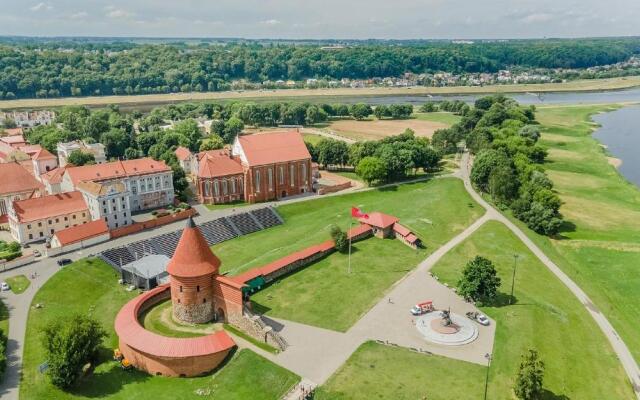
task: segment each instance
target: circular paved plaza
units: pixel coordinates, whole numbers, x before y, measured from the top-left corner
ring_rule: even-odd
[[[474,341],[478,336],[478,330],[476,325],[470,320],[461,316],[452,313],[450,316],[452,324],[448,326],[442,325],[442,311],[436,311],[420,316],[416,321],[416,327],[425,340],[438,344],[452,346],[468,344]]]

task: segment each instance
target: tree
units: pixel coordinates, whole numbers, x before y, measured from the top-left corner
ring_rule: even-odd
[[[510,167],[510,161],[506,154],[503,152],[492,149],[480,151],[473,164],[470,178],[472,183],[481,190],[485,192],[489,192],[489,179],[494,169],[501,167]]]
[[[140,157],[139,151],[137,149],[130,147],[126,149],[124,155],[126,160],[136,159]]]
[[[76,166],[81,166],[86,165],[95,164],[95,157],[93,153],[84,152],[81,150],[74,150],[68,155],[67,162]]]
[[[326,121],[328,117],[326,112],[322,109],[314,105],[312,105],[307,108],[306,113],[305,120],[306,124],[311,125]]]
[[[221,149],[224,147],[224,143],[223,139],[219,136],[214,134],[215,135],[211,135],[203,140],[199,148],[199,151],[204,151]]]
[[[516,175],[511,167],[502,165],[493,169],[490,174],[488,184],[489,192],[495,201],[507,205],[518,196],[518,180]]]
[[[174,132],[178,133],[188,138],[189,142],[188,148],[193,151],[195,151],[199,148],[202,137],[202,133],[197,123],[198,122],[191,118],[185,120],[178,123],[174,126]]]
[[[383,181],[386,176],[386,167],[383,161],[377,157],[369,156],[363,158],[357,165],[355,170],[356,174],[362,178],[369,186],[375,181]]]
[[[536,400],[541,398],[543,393],[543,383],[545,366],[543,361],[539,359],[537,351],[533,349],[529,349],[522,357],[514,387],[514,391],[519,400]]]
[[[4,119],[2,124],[1,127],[5,129],[8,129],[17,128],[17,124],[16,123],[13,119],[7,118],[5,119]]]
[[[225,143],[233,143],[236,137],[244,128],[244,123],[239,119],[235,117],[231,117],[228,121],[225,122],[224,127],[224,133],[222,136]]]
[[[536,125],[526,125],[519,130],[519,135],[526,138],[531,139],[534,143],[537,142],[540,137],[540,128]]]
[[[129,146],[129,136],[123,131],[119,129],[111,129],[111,130],[102,134],[100,138],[100,142],[105,146],[105,153],[108,158],[119,158],[124,156],[125,149]]]
[[[429,113],[438,111],[438,107],[437,103],[433,102],[426,102],[420,107],[420,111],[425,113]]]
[[[501,281],[497,274],[495,267],[491,261],[481,256],[477,256],[467,263],[463,271],[463,275],[458,284],[458,293],[466,299],[470,299],[475,301],[490,302],[496,297]]]
[[[48,372],[52,383],[56,386],[64,389],[70,387],[77,379],[84,365],[95,360],[102,341],[107,336],[106,332],[95,318],[78,314],[70,317],[55,319],[42,329],[42,341],[49,367]]]
[[[358,103],[351,106],[349,110],[349,114],[354,118],[357,120],[361,120],[366,118],[372,114],[373,112],[372,107],[367,104],[362,103]]]
[[[335,245],[336,250],[342,253],[347,253],[349,245],[348,240],[346,233],[341,230],[337,225],[332,225],[330,233]]]

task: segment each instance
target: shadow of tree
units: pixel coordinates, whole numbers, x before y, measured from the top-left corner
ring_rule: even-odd
[[[105,361],[99,365],[101,366],[100,371],[91,373],[81,378],[76,385],[69,390],[70,394],[91,398],[100,398],[120,392],[124,386],[131,384],[140,384],[152,378],[149,374],[133,369],[125,371],[121,368],[119,363],[115,361]]]
[[[564,220],[561,225],[557,234],[556,237],[561,240],[565,240],[569,238],[568,237],[562,234],[564,233],[568,233],[575,232],[577,228],[577,227],[574,223],[570,221]]]
[[[569,400],[571,399],[567,396],[563,394],[556,394],[553,392],[547,389],[543,389],[543,392],[541,396],[541,400]]]

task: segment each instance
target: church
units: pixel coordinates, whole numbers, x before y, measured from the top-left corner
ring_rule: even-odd
[[[230,149],[206,151],[192,156],[190,167],[200,202],[207,204],[219,204],[240,201],[252,203],[275,200],[312,191],[312,173],[311,156],[299,132],[291,131],[289,132],[272,132],[238,136]]]

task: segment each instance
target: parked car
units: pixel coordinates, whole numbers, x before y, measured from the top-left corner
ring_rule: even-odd
[[[2,282],[0,285],[0,290],[2,291],[6,291],[10,290],[10,287],[8,283],[6,282]]]
[[[58,259],[57,264],[61,267],[72,263],[72,260],[67,258],[64,258],[59,260]]]
[[[467,312],[466,315],[469,318],[475,321],[484,326],[488,326],[490,323],[490,321],[487,316],[481,313],[477,312]]]
[[[41,252],[40,251],[36,249],[36,250],[33,251],[33,253],[35,257],[39,257],[41,256]]]

